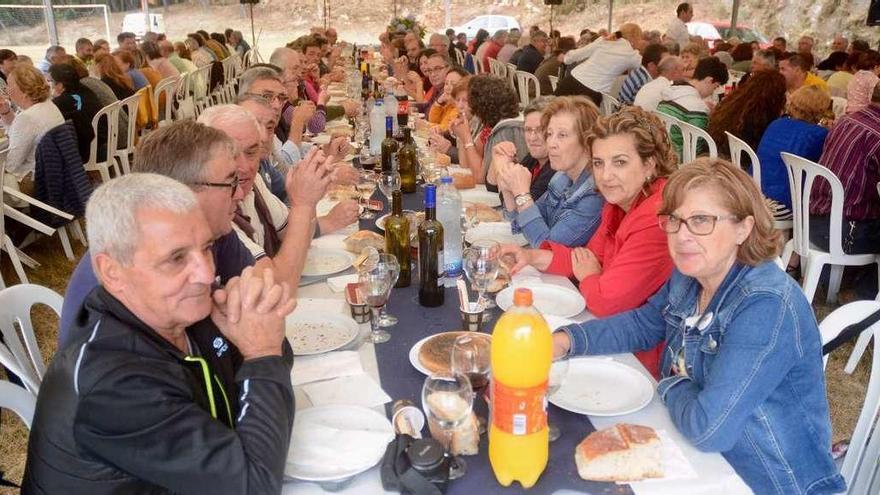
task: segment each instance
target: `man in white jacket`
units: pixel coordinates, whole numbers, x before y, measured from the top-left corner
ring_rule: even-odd
[[[676,17],[670,23],[665,34],[667,40],[675,41],[681,48],[688,43],[690,38],[686,23],[691,21],[693,17],[693,7],[688,3],[680,3],[676,10]]]

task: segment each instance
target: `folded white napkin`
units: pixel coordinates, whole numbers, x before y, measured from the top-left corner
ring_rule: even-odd
[[[656,431],[661,443],[664,477],[629,483],[618,482],[618,484],[629,484],[632,488],[634,493],[638,494],[640,485],[647,485],[677,480],[696,479],[698,475],[679,447],[666,431],[661,429]]]
[[[362,430],[333,425],[326,425],[311,421],[295,423],[291,438],[287,463],[307,467],[311,474],[323,473],[330,475],[343,471],[370,467],[380,458],[393,437],[393,433],[386,431]]]
[[[327,282],[330,288],[334,292],[340,292],[344,291],[349,283],[358,283],[358,274],[347,274],[328,278]]]
[[[373,379],[364,373],[356,375],[341,377],[330,380],[304,385],[303,388],[313,405],[317,406],[324,405],[357,405],[367,407],[380,406],[392,400]]]
[[[358,351],[337,351],[314,356],[304,356],[295,358],[291,374],[293,386],[298,386],[303,384],[345,376],[355,375],[364,373]]]

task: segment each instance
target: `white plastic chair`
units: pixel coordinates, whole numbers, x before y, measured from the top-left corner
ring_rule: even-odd
[[[483,66],[481,58],[475,55],[472,56],[472,57],[475,70],[474,74],[477,75],[482,74],[485,72]]]
[[[489,58],[489,65],[490,73],[499,77],[506,79],[507,77],[507,68],[506,64],[497,60],[493,58]]]
[[[18,416],[29,430],[31,429],[37,399],[35,395],[27,390],[19,386],[5,380],[0,380],[0,409],[8,409]]]
[[[877,416],[880,411],[880,322],[861,332],[855,347],[848,360],[845,370],[850,375],[854,370],[873,336],[874,349],[868,387],[859,417],[851,437],[849,447],[840,470],[847,484],[849,494],[857,494],[878,493],[868,489],[876,472],[877,466],[880,459],[880,430],[871,431],[877,424]],[[829,342],[848,326],[858,322],[880,309],[880,301],[857,301],[840,307],[827,316],[820,324],[820,328],[823,344]],[[827,364],[827,356],[823,359]]]
[[[832,109],[836,119],[838,119],[845,114],[846,107],[848,102],[846,98],[836,96],[832,96]]]
[[[728,141],[732,163],[739,168],[743,169],[742,156],[744,154],[748,156],[751,164],[752,176],[760,191],[761,189],[761,167],[759,159],[755,151],[744,141],[729,132],[725,131]],[[778,230],[788,230],[792,228],[793,224],[792,220],[774,220],[774,227]]]
[[[511,87],[514,91],[518,93],[518,84],[516,75],[517,69],[516,65],[508,62],[506,65],[507,70],[506,72],[506,76]]]
[[[27,389],[36,394],[46,368],[37,343],[30,315],[33,306],[37,304],[47,305],[60,316],[63,303],[63,297],[46,287],[32,284],[20,284],[0,290],[0,328],[5,344],[0,344],[0,362],[13,370],[21,378]],[[9,361],[10,354],[14,361]]]
[[[116,101],[102,108],[92,119],[92,126],[95,135],[90,144],[89,161],[83,165],[86,172],[99,172],[102,182],[110,181],[110,169],[113,168],[115,175],[119,176],[120,172],[114,159],[114,150],[117,146],[118,138],[119,113],[121,108],[120,102]],[[107,150],[104,160],[98,161],[98,145],[99,139],[107,143]],[[106,121],[106,136],[99,136],[99,124],[102,118]],[[136,115],[129,115],[129,126],[136,122]]]
[[[20,252],[11,239],[5,232],[5,213],[3,209],[0,209],[0,251],[6,251],[10,259],[16,273],[22,283],[27,283],[28,279],[22,263],[22,256],[28,257]],[[5,174],[5,156],[9,148],[0,151],[0,191],[2,191],[3,182]],[[5,288],[5,283],[0,273],[0,289]],[[3,198],[0,198],[1,203]]]
[[[209,64],[196,70],[195,72],[191,74],[189,79],[190,85],[190,90],[193,96],[195,115],[196,117],[205,109],[212,105],[209,92],[210,86],[210,81],[211,65]]]
[[[128,116],[128,128],[119,132],[127,132],[126,141],[126,147],[117,149],[114,155],[118,161],[122,175],[130,173],[130,166],[131,162],[129,157],[133,154],[136,146],[137,136],[137,117],[139,105],[144,92],[152,91],[149,85],[138,91],[133,95],[120,101],[120,111],[125,111]]]
[[[823,166],[802,157],[783,152],[782,157],[787,169],[792,197],[793,223],[793,238],[786,243],[782,257],[787,266],[793,252],[800,254],[803,277],[802,286],[808,301],[812,302],[824,265],[831,265],[830,279],[827,297],[829,303],[835,302],[842,278],[844,266],[862,266],[876,263],[880,266],[880,257],[873,254],[845,254],[842,248],[842,233],[844,194],[843,186],[835,174]],[[810,198],[814,182],[818,176],[824,179],[830,184],[831,200],[829,238],[829,251],[821,250],[810,242]]]
[[[668,135],[671,135],[672,129],[677,127],[683,136],[682,128],[683,126],[683,122],[674,117],[661,112],[656,110],[651,112],[660,119],[663,123],[666,129]],[[678,164],[687,163],[683,161],[683,156],[678,156]]]
[[[464,55],[462,51],[458,49],[454,49],[455,59],[456,57],[456,62],[460,67],[464,67],[465,63],[465,60]]]
[[[701,139],[707,143],[709,150],[709,156],[715,159],[718,155],[717,146],[712,137],[705,130],[683,121],[679,121],[683,140],[682,153],[682,163],[685,164],[692,162],[697,158],[698,143]]]
[[[154,90],[154,108],[157,119],[157,127],[163,127],[169,125],[173,122],[174,116],[173,108],[178,85],[181,80],[181,76],[174,76],[163,79],[159,82]]]
[[[550,82],[551,87],[554,93],[555,93],[558,84],[559,78],[556,76],[548,76],[548,78]]]
[[[195,117],[195,105],[191,88],[192,73],[186,72],[180,75],[180,82],[178,83],[174,97],[175,103],[173,110],[175,120],[181,120]]]
[[[618,99],[607,93],[602,93],[601,111],[603,115],[607,116],[611,115],[619,109],[621,108],[621,103]]]
[[[522,107],[528,106],[532,99],[540,97],[540,83],[535,75],[525,71],[516,71],[518,90]],[[532,96],[532,88],[534,88],[534,96]]]

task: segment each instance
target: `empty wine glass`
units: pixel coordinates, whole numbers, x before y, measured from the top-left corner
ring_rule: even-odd
[[[396,257],[390,254],[384,253],[380,253],[374,269],[379,270],[384,270],[388,271],[392,279],[392,287],[396,284],[400,273],[400,266]],[[389,327],[398,324],[398,318],[386,312],[386,304],[380,308],[379,313],[378,325],[381,327]]]
[[[391,274],[388,270],[373,269],[361,271],[359,274],[360,289],[367,303],[371,309],[371,333],[369,338],[372,343],[377,344],[387,342],[390,338],[390,334],[386,331],[380,329],[379,322],[379,309],[386,303],[394,282],[392,281]]]
[[[386,198],[390,209],[391,197],[393,191],[400,190],[401,184],[401,179],[398,171],[382,171],[378,179],[379,188]]]
[[[428,419],[436,424],[443,433],[443,439],[436,439],[444,444],[447,451],[459,468],[459,472],[463,475],[466,469],[466,464],[464,460],[451,454],[452,438],[453,430],[463,424],[471,414],[473,402],[473,393],[469,379],[465,375],[453,373],[430,374],[426,379],[422,391],[422,405]]]
[[[495,307],[493,302],[485,298],[485,292],[498,275],[499,265],[497,254],[500,243],[486,239],[478,239],[470,247],[464,250],[463,257],[463,268],[472,285],[478,291],[478,304],[487,309]]]
[[[569,361],[567,357],[563,356],[554,360],[551,366],[548,382],[548,389],[547,396],[549,397],[555,394],[563,384],[568,372],[569,366]],[[561,435],[559,428],[549,422],[548,416],[548,427],[549,439],[551,442],[557,440]]]
[[[375,191],[377,186],[373,174],[369,173],[362,173],[360,179],[356,186],[356,189],[364,206],[363,212],[359,216],[360,219],[370,219],[375,218],[376,215],[367,207],[370,199]]]
[[[468,377],[475,395],[475,400],[485,396],[485,391],[489,384],[490,374],[490,347],[489,340],[478,336],[462,335],[457,338],[453,344],[451,355],[451,369],[453,373],[462,374]],[[482,434],[485,430],[486,419],[478,416]]]

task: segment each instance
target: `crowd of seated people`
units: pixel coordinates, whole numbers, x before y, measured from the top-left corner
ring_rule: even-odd
[[[773,227],[772,201],[790,209],[792,199],[781,151],[822,163],[842,180],[845,196],[842,246],[847,253],[880,253],[880,83],[880,55],[862,42],[835,36],[829,54],[818,63],[818,41],[804,35],[791,52],[781,37],[769,48],[731,38],[709,45],[686,31],[693,7],[683,2],[665,34],[625,22],[616,32],[581,32],[577,37],[540,29],[480,31],[469,41],[452,31],[422,39],[414,33],[381,33],[379,51],[389,87],[406,93],[430,127],[427,147],[498,193],[512,233],[522,233],[529,246],[502,245],[499,252],[513,260],[512,274],[528,267],[573,279],[595,321],[563,327],[553,335],[555,356],[633,352],[659,382],[658,392],[680,432],[702,451],[720,452],[756,493],[803,493],[807,485],[831,493],[845,488],[830,453],[830,430],[819,333],[813,311],[796,281],[776,265],[784,235]],[[355,185],[360,172],[340,160],[350,151],[348,137],[334,136],[323,147],[306,142],[305,134],[323,132],[331,119],[362,116],[363,107],[353,100],[331,105],[329,85],[345,81],[340,44],[334,29],[313,28],[242,73],[234,104],[208,107],[197,120],[177,121],[144,135],[136,145],[132,172],[97,188],[87,210],[89,249],[74,270],[65,297],[57,353],[47,372],[34,420],[24,485],[31,492],[77,491],[280,492],[295,406],[290,383],[291,351],[283,335],[283,318],[292,310],[310,241],[358,221],[357,201],[341,201],[323,217],[316,206],[331,184]],[[240,32],[208,33],[200,29],[176,44],[160,35],[119,34],[116,50],[103,40],[77,40],[74,56],[55,46],[35,65],[16,62],[16,54],[0,49],[0,75],[10,97],[0,100],[0,117],[11,139],[6,178],[23,190],[33,189],[34,148],[43,134],[66,120],[72,121],[85,163],[94,134],[92,118],[99,109],[160,81],[249,51]],[[668,131],[659,113],[707,130],[721,156],[682,164],[683,136],[676,128]],[[488,73],[492,58],[538,76],[542,96],[524,107],[507,79]],[[811,240],[822,249],[829,245],[830,189],[819,183],[810,202]],[[739,137],[757,152],[762,173],[760,186],[748,174],[757,164],[732,165],[726,132]],[[858,296],[873,299],[878,292],[869,275],[858,277]],[[614,95],[624,106],[607,116],[600,113],[604,95]],[[848,98],[844,114],[835,115],[831,96]],[[98,143],[102,157],[123,143]],[[216,374],[215,382],[201,380],[202,368]],[[221,395],[232,399],[221,405],[208,400]],[[193,355],[205,364],[191,367]]]

